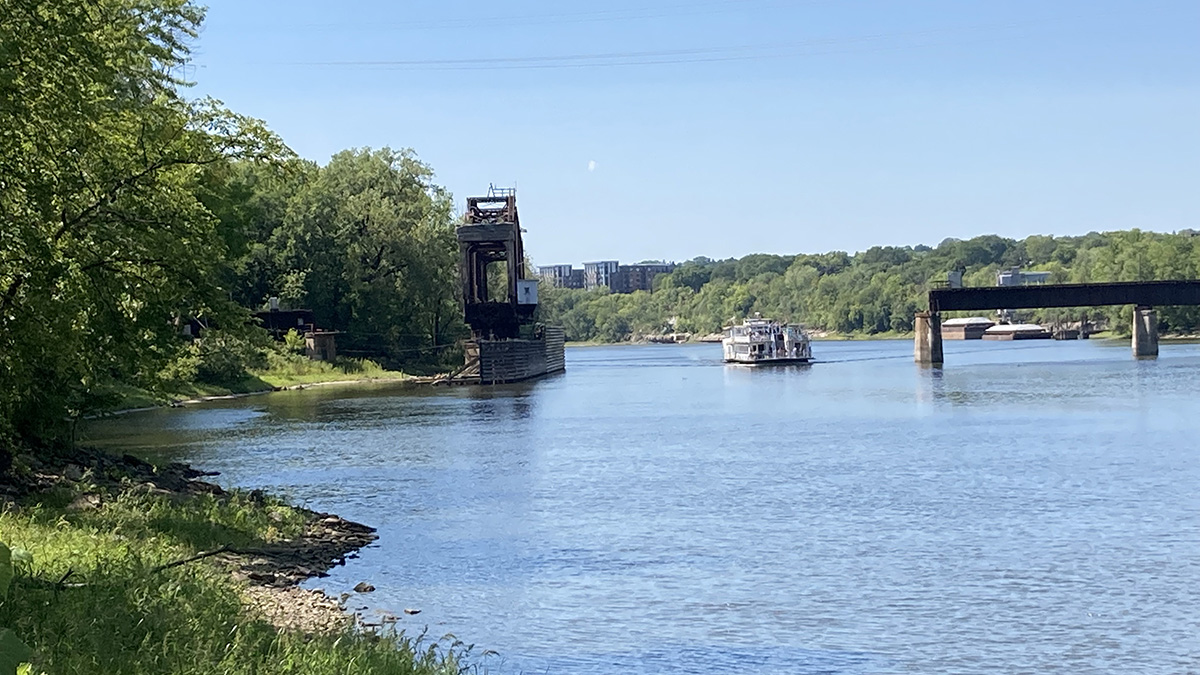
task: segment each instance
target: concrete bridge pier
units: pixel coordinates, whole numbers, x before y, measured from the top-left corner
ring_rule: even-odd
[[[1135,358],[1154,358],[1158,356],[1158,327],[1156,311],[1151,307],[1135,306],[1133,313],[1132,338],[1132,350]]]
[[[915,315],[914,324],[914,359],[916,363],[923,365],[940,365],[944,364],[941,329],[940,324],[940,315],[936,312],[922,312]]]

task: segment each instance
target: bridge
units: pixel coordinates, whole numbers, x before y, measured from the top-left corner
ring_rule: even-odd
[[[916,362],[928,365],[943,363],[940,313],[944,311],[960,311],[1133,305],[1132,348],[1135,357],[1152,358],[1158,355],[1157,315],[1153,307],[1160,306],[1200,305],[1200,281],[1169,281],[1119,282],[1087,284],[1058,284],[969,288],[937,288],[929,291],[927,312],[917,314],[915,323],[914,355]]]

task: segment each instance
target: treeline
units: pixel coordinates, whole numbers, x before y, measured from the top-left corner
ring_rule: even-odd
[[[200,200],[217,221],[218,232],[225,246],[221,283],[236,306],[264,310],[270,297],[278,298],[283,307],[312,309],[318,328],[338,331],[339,351],[369,355],[400,363],[436,358],[440,348],[454,343],[462,331],[457,280],[457,251],[450,195],[432,182],[433,172],[409,151],[347,150],[336,155],[323,167],[296,158],[274,163],[238,162],[228,167],[211,188],[201,192]]]
[[[96,409],[115,383],[157,388],[173,378],[221,379],[242,371],[264,355],[265,334],[251,325],[249,313],[276,295],[288,306],[312,308],[319,327],[343,331],[342,345],[397,360],[437,358],[439,347],[459,337],[450,196],[432,182],[432,171],[409,152],[356,150],[339,153],[324,168],[299,159],[262,122],[233,112],[214,100],[190,100],[182,79],[204,12],[187,0],[101,0],[94,2],[4,0],[0,5],[0,451],[15,441],[38,442],[64,430],[63,421]],[[208,328],[201,345],[181,338],[181,327],[194,320]]]
[[[756,312],[768,317],[803,323],[813,329],[848,334],[873,335],[911,331],[914,314],[925,308],[927,289],[954,270],[962,271],[967,286],[994,286],[997,272],[1017,266],[1029,271],[1050,271],[1050,283],[1200,278],[1200,238],[1190,231],[1168,234],[1132,230],[1071,237],[1031,236],[1021,241],[990,235],[965,240],[947,239],[937,246],[875,247],[853,255],[841,251],[790,256],[757,254],[729,260],[695,259],[656,279],[654,293],[613,294],[601,290],[542,289],[542,319],[564,326],[571,340],[615,342],[671,332],[708,334]],[[1027,319],[1045,322],[1106,319],[1118,331],[1129,330],[1129,308],[1111,307],[1044,310],[1022,313]],[[1200,307],[1160,308],[1161,330],[1189,334],[1200,330]]]

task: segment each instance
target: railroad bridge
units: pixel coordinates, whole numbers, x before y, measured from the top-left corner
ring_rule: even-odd
[[[940,313],[944,311],[960,311],[1133,305],[1132,350],[1136,358],[1152,358],[1158,355],[1158,321],[1154,307],[1189,305],[1200,305],[1200,281],[1145,281],[1084,284],[1061,284],[968,288],[935,288],[928,292],[928,312],[917,313],[915,323],[914,355],[917,363],[930,365],[943,363]]]

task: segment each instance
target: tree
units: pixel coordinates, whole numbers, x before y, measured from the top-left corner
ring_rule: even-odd
[[[684,263],[667,275],[662,276],[663,281],[657,282],[662,285],[674,287],[686,287],[698,292],[712,277],[711,264],[705,258],[705,262],[689,261]]]
[[[320,169],[315,162],[291,158],[281,162],[243,161],[217,167],[207,172],[199,196],[203,204],[218,219],[217,230],[225,249],[221,281],[237,304],[244,307],[259,308],[265,306],[269,297],[280,297],[291,306],[299,306],[304,302],[303,275],[280,269],[278,257],[272,246],[272,237],[286,221],[289,207],[298,193],[317,178]]]
[[[205,174],[234,159],[278,157],[286,148],[257,121],[233,114],[213,101],[189,102],[180,95],[177,74],[188,59],[187,42],[195,37],[203,12],[187,0],[100,0],[93,2],[0,0],[0,223],[0,436],[14,433],[33,438],[52,434],[65,416],[86,411],[103,384],[115,379],[148,380],[177,349],[175,319],[236,314],[216,279],[214,262],[223,252],[213,217],[195,195]]]
[[[348,348],[382,353],[395,359],[431,350],[458,337],[461,324],[458,305],[457,254],[450,195],[432,182],[433,172],[409,150],[396,151],[386,148],[342,151],[301,187],[288,203],[285,219],[271,235],[269,247],[276,255],[269,268],[277,275],[267,287],[280,292],[291,283],[301,288],[304,302],[313,310],[319,326],[344,332],[343,342]]]

